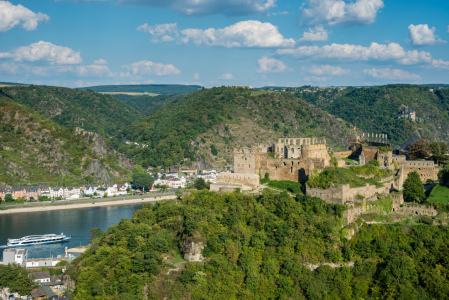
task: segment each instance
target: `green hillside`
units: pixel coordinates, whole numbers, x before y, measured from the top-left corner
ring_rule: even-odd
[[[312,92],[306,91],[309,87],[300,88],[296,95],[324,110],[353,124],[366,133],[387,133],[394,146],[400,146],[411,136],[419,135],[423,138],[435,141],[449,142],[449,92],[448,88],[440,89],[426,86],[408,85],[389,85],[377,87],[361,88],[349,87],[344,89],[334,88],[313,88]],[[406,119],[397,119],[398,113],[405,106],[416,112],[416,122]]]
[[[50,118],[59,124],[69,128],[80,127],[86,130],[96,132],[106,136],[115,134],[120,130],[135,121],[141,119],[144,115],[138,111],[115,98],[111,96],[99,94],[94,92],[60,87],[40,86],[29,85],[31,86],[23,86],[1,87],[0,93],[19,103],[29,106],[46,117]]]
[[[330,146],[334,148],[342,148],[347,146],[348,138],[351,133],[350,126],[345,122],[336,118],[306,102],[295,97],[288,93],[266,93],[251,97],[251,90],[240,88],[219,88],[206,89],[187,95],[176,102],[129,126],[113,141],[113,145],[135,161],[147,165],[156,166],[161,165],[166,166],[182,162],[189,164],[193,162],[202,162],[215,167],[226,167],[232,165],[233,159],[233,147],[252,146],[257,143],[266,143],[270,144],[282,137],[326,137]],[[131,144],[125,145],[125,140],[139,143],[141,146]]]
[[[182,97],[181,95],[160,95],[156,96],[142,95],[113,94],[112,96],[120,100],[130,106],[134,108],[138,111],[148,116],[158,110],[163,108],[168,105],[176,101]]]
[[[189,85],[167,84],[144,84],[140,85],[111,85],[95,86],[79,88],[86,90],[88,89],[97,92],[103,92],[101,93],[110,92],[118,93],[120,92],[125,93],[129,92],[134,93],[150,93],[162,95],[186,94],[190,93],[195,92],[201,89],[203,87],[196,85]]]
[[[70,184],[76,184],[88,182],[108,182],[128,178],[132,165],[128,159],[107,146],[100,135],[93,133],[88,133],[79,129],[75,130],[64,127],[38,113],[29,107],[19,104],[4,96],[0,95],[0,184],[6,184],[55,182]]]
[[[260,196],[243,195],[239,193],[229,193],[222,195],[207,191],[196,192],[180,201],[144,205],[143,209],[136,211],[131,221],[125,219],[105,232],[92,231],[94,243],[82,256],[74,261],[66,272],[76,281],[75,299],[289,299],[447,299],[449,292],[449,234],[447,226],[415,225],[361,225],[352,239],[348,240],[347,233],[357,225],[342,228],[345,205],[329,204],[320,199],[298,195],[294,198],[285,193],[277,194],[267,190]],[[188,262],[183,259],[184,254],[191,253],[195,249],[206,258],[198,262]]]

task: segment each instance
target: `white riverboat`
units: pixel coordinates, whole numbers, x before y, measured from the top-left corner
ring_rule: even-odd
[[[10,247],[18,247],[36,245],[41,244],[45,244],[56,243],[65,242],[69,241],[71,237],[68,237],[62,233],[59,235],[55,234],[33,235],[27,236],[17,239],[8,239],[7,246]]]

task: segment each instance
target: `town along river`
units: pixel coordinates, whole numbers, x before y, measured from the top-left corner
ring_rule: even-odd
[[[63,233],[72,238],[69,242],[22,247],[28,249],[28,258],[47,258],[65,254],[65,247],[73,248],[89,244],[90,232],[91,228],[99,228],[105,232],[111,226],[119,223],[122,218],[132,218],[133,212],[142,208],[143,203],[135,204],[84,208],[60,210],[61,211],[49,211],[0,215],[0,245],[6,245],[8,238],[18,238],[30,235],[37,235],[53,233],[58,234]],[[0,260],[3,259],[3,250],[6,248],[0,248]]]

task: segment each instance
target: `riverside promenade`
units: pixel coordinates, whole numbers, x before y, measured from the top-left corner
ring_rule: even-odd
[[[79,208],[86,208],[117,205],[123,205],[147,202],[151,202],[167,200],[176,199],[176,193],[155,193],[153,194],[148,194],[133,196],[123,196],[103,198],[94,198],[70,200],[65,200],[28,203],[12,205],[4,205],[0,206],[0,215],[4,214],[27,213],[58,210],[74,209]]]

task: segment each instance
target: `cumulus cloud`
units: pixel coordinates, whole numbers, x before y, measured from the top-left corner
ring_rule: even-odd
[[[329,75],[334,76],[349,74],[350,70],[344,69],[338,66],[324,65],[316,66],[318,65],[313,65],[309,68],[304,68],[302,69],[313,75],[321,76],[325,75]]]
[[[159,76],[168,75],[176,75],[182,72],[172,64],[165,64],[142,60],[143,61],[135,62],[129,65],[122,66],[129,71],[124,76],[136,76],[155,75]]]
[[[309,32],[304,32],[302,38],[297,41],[299,42],[308,42],[327,41],[328,39],[328,33],[322,26],[318,26],[314,28],[309,28]]]
[[[172,41],[178,37],[179,37],[179,31],[178,33],[177,23],[161,24],[150,26],[146,23],[137,27],[138,32],[139,31],[140,31],[148,33],[153,36],[152,42],[167,42]]]
[[[181,31],[182,36],[181,40],[185,43],[192,42],[199,46],[218,46],[230,48],[239,47],[289,47],[294,46],[295,43],[293,39],[285,39],[279,32],[277,27],[268,22],[264,23],[256,20],[249,20],[247,21],[242,21],[227,27],[220,29],[210,28],[205,30],[199,29],[185,29]]]
[[[419,52],[415,50],[413,51],[405,51],[398,43],[378,44],[373,42],[369,47],[359,45],[343,44],[333,44],[320,47],[316,46],[302,46],[292,49],[279,49],[275,52],[280,55],[290,55],[299,58],[324,59],[335,59],[351,61],[366,61],[373,60],[378,61],[395,60],[402,64],[406,64],[431,63],[431,54],[423,51]]]
[[[84,76],[82,77],[93,76],[112,76],[114,75],[110,70],[108,66],[104,64],[95,64],[95,63],[91,65],[81,66],[77,66],[75,70],[78,76]]]
[[[94,63],[96,65],[104,65],[108,63],[105,59],[97,59],[99,60],[95,60]]]
[[[234,78],[232,74],[230,73],[224,73],[226,74],[223,74],[218,78],[221,79],[229,80]]]
[[[411,24],[408,28],[409,29],[409,33],[412,40],[412,44],[420,46],[423,45],[432,45],[441,43],[445,43],[447,42],[435,36],[435,27],[429,28],[428,24],[421,24],[415,25]]]
[[[373,69],[368,69],[364,70],[364,73],[369,75],[375,78],[387,79],[396,80],[418,80],[422,78],[419,75],[410,73],[404,70],[387,68],[381,69],[371,68]]]
[[[56,64],[60,65],[65,64],[78,64],[82,63],[82,59],[80,55],[80,52],[76,52],[70,48],[61,46],[55,45],[49,42],[39,41],[39,42],[31,44],[27,46],[20,47],[15,49],[10,52],[0,53],[0,58],[11,58],[18,62],[27,61],[33,62],[36,61],[46,61],[52,64]]]
[[[231,48],[238,47],[291,47],[295,45],[294,39],[286,39],[280,34],[277,27],[270,23],[265,23],[255,20],[242,21],[224,28],[217,29],[213,28],[204,29],[189,28],[179,31],[176,23],[166,24],[161,24],[150,26],[146,23],[138,27],[137,30],[151,34],[154,42],[167,42],[176,40],[180,43],[187,43],[192,42],[199,46],[215,46]]]
[[[382,0],[358,0],[354,2],[349,2],[341,0],[308,0],[306,4],[302,9],[301,14],[302,23],[309,26],[314,25],[341,25],[345,26],[354,25],[367,25],[373,23],[380,9],[384,7],[384,4]]]
[[[437,69],[444,70],[449,70],[449,61],[444,61],[440,59],[438,60],[434,59],[433,61],[432,59],[431,65]]]
[[[258,60],[259,67],[258,71],[259,73],[272,72],[283,72],[288,70],[287,66],[281,61],[274,58],[270,58],[266,56],[264,56]]]
[[[0,32],[5,32],[15,27],[16,26],[21,25],[24,29],[28,31],[35,30],[40,22],[46,22],[50,20],[49,16],[40,12],[36,13],[23,6],[19,4],[15,5],[7,1],[0,1]]]
[[[169,8],[175,11],[177,11],[185,15],[201,15],[222,14],[230,16],[254,14],[255,13],[262,13],[266,12],[275,5],[276,0],[229,0],[225,1],[221,0],[120,0],[119,4],[139,5],[153,7],[158,7]]]

